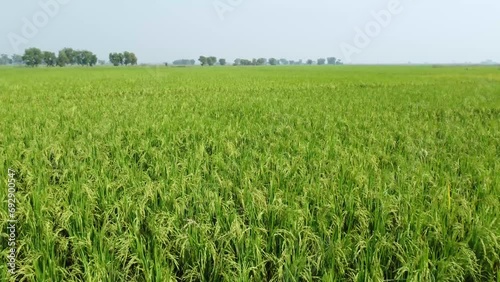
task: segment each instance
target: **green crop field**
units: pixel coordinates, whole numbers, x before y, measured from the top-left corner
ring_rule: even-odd
[[[16,276],[18,281],[430,281],[500,281],[500,69],[496,67],[418,67],[307,66],[301,67],[126,68],[0,68],[0,115],[1,235],[2,257],[0,280],[6,281],[9,234],[8,181],[15,180]],[[9,167],[16,172],[8,177]]]

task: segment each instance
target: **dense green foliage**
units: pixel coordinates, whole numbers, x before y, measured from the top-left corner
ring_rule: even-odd
[[[16,169],[19,230],[18,279],[28,281],[111,281],[335,281],[359,281],[391,279],[414,281],[498,281],[500,268],[500,70],[496,68],[368,67],[327,67],[133,68],[58,69],[0,68],[0,144],[1,198],[2,248],[6,254],[6,174],[9,167]],[[0,265],[0,279],[5,280],[5,264]]]
[[[26,49],[24,54],[22,57],[23,62],[28,66],[33,67],[35,67],[42,63],[44,59],[44,55],[42,51],[40,49],[36,48],[28,48],[30,49]]]
[[[124,65],[137,65],[137,58],[135,54],[131,52],[126,51],[123,53],[110,53],[109,55],[109,59],[111,63],[115,66]]]
[[[37,48],[30,48],[26,49],[24,54],[21,58],[23,63],[31,67],[36,67],[43,63],[47,66],[52,67],[57,65],[58,66],[63,67],[67,65],[94,66],[97,62],[97,56],[91,52],[86,50],[74,50],[71,48],[65,48],[59,51],[58,56],[54,53],[49,51],[42,51]],[[9,61],[11,64],[16,62],[16,55],[13,55],[11,60]],[[1,55],[5,58],[9,58],[5,55]]]
[[[177,59],[179,60],[174,60],[172,64],[175,65],[185,65],[183,66],[188,65],[195,65],[196,61],[193,59]]]

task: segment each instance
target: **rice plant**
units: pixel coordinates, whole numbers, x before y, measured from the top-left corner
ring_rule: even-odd
[[[16,169],[18,231],[16,273],[9,277],[6,263],[1,263],[0,280],[46,281],[500,281],[500,72],[493,68],[364,67],[343,67],[177,68],[156,69],[153,77],[146,68],[46,69],[0,68],[0,168],[2,179],[0,219],[3,257],[8,255],[7,169]]]

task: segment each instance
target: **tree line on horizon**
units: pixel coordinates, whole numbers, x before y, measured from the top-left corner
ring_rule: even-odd
[[[250,60],[238,58],[234,60],[233,66],[244,66],[273,65],[304,65],[303,60],[288,60],[283,58],[279,59],[273,58],[265,59],[267,58],[254,58]],[[330,57],[326,58],[320,58],[315,61],[309,58],[304,64],[311,65],[315,64],[320,65],[341,65],[344,63],[335,57]],[[213,66],[218,62],[219,65],[223,66],[227,64],[226,60],[222,58],[218,59],[213,56],[200,56],[198,60],[202,66]],[[194,60],[189,60],[183,59],[174,61],[174,65],[194,65]],[[184,64],[184,62],[189,62],[189,64]]]
[[[106,63],[104,60],[98,60],[97,55],[90,51],[86,50],[75,50],[71,48],[64,48],[58,52],[58,54],[48,51],[43,51],[38,48],[27,48],[23,55],[14,54],[10,57],[6,54],[0,54],[0,65],[19,65],[24,64],[31,67],[36,67],[43,64],[49,67],[53,67],[57,66],[62,67],[69,65],[94,66],[98,63],[102,65]],[[137,58],[134,53],[126,51],[122,53],[112,53],[109,55],[110,63],[116,66],[123,65],[137,65]]]
[[[0,65],[17,65],[24,64],[31,67],[35,67],[42,64],[49,66],[58,66],[63,67],[67,65],[94,66],[98,63],[101,65],[107,64],[105,60],[98,60],[95,54],[87,50],[75,50],[71,48],[65,48],[59,51],[57,55],[53,52],[47,51],[43,51],[37,48],[30,48],[25,50],[24,56],[15,54],[11,56],[4,54],[0,54]],[[309,59],[304,62],[303,60],[294,60],[271,58],[235,59],[232,65],[237,66],[286,65],[341,65],[344,63],[335,57],[329,57],[327,58],[320,58],[316,60]],[[137,56],[132,52],[126,51],[122,53],[109,53],[109,61],[113,66],[130,65],[137,65]],[[227,65],[226,59],[213,56],[200,56],[198,60],[201,66]],[[187,66],[196,64],[195,59],[177,59],[172,64],[176,66]],[[168,62],[164,64],[168,67]]]
[[[15,54],[9,56],[6,54],[0,54],[0,65],[18,65],[23,64],[22,57],[21,55]]]
[[[54,67],[56,66],[63,67],[67,65],[93,66],[97,64],[98,60],[96,55],[90,51],[86,50],[75,50],[71,48],[64,48],[59,51],[57,55],[53,52],[47,51],[43,51],[38,48],[30,48],[25,50],[24,55],[21,56],[22,63],[28,66],[32,67],[36,67],[40,65],[44,64],[49,67]]]

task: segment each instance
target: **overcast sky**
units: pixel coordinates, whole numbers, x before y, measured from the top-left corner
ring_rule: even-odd
[[[500,62],[500,1],[495,0],[269,0],[62,0],[12,1],[2,0],[2,11],[0,19],[0,53],[21,53],[26,47],[35,47],[55,52],[64,47],[91,50],[101,59],[107,59],[110,52],[125,51],[135,52],[141,63],[159,63],[181,58],[196,59],[201,55],[210,55],[226,58],[232,62],[235,58],[273,57],[304,60],[332,56],[338,57],[349,63],[440,63],[479,62],[489,59]],[[53,3],[46,6],[40,3]]]

